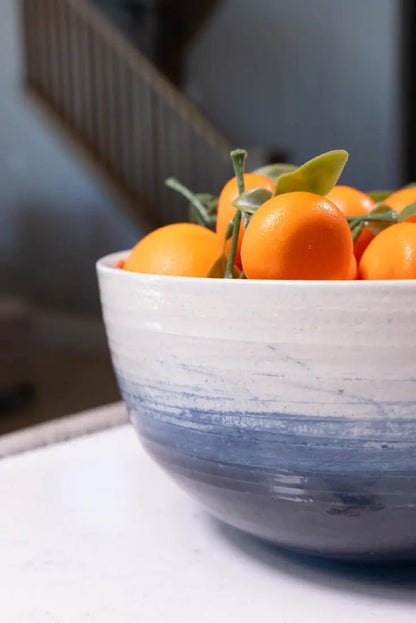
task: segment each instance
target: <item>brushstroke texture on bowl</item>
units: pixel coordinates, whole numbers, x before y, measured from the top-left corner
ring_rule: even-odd
[[[116,375],[132,421],[148,451],[183,487],[217,517],[241,529],[285,547],[312,554],[355,560],[384,560],[409,559],[416,555],[416,368],[415,282],[298,282],[209,280],[141,275],[112,268],[122,254],[114,254],[97,262],[103,314]]]

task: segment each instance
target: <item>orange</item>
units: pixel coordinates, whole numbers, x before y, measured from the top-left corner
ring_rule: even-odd
[[[150,233],[137,243],[125,261],[124,270],[143,273],[178,276],[205,277],[212,265],[221,253],[222,243],[220,239],[215,233],[200,225],[189,223],[178,223],[159,228]]]
[[[238,187],[236,178],[234,177],[227,182],[223,188],[219,197],[218,203],[216,229],[217,233],[222,240],[224,239],[229,222],[233,219],[236,211],[232,203],[238,196]],[[245,191],[257,187],[265,188],[273,192],[275,186],[275,182],[269,178],[260,174],[248,173],[244,175]],[[241,267],[240,254],[242,240],[244,232],[242,223],[240,227],[235,260],[235,264]],[[227,253],[229,252],[231,241],[228,241],[226,248]]]
[[[290,192],[273,197],[262,205],[253,216],[246,230],[242,243],[241,256],[244,271],[248,279],[350,279],[352,274],[353,243],[348,223],[339,209],[325,197],[307,192]]]
[[[375,236],[368,227],[364,227],[361,233],[357,239],[354,244],[354,254],[358,264],[360,261],[364,252]]]
[[[410,222],[404,222],[390,226],[377,235],[367,248],[362,257],[359,267],[359,278],[364,279],[416,279],[416,223]]]
[[[350,262],[350,265],[346,276],[345,279],[350,280],[357,280],[358,270],[356,257],[352,254]]]
[[[416,202],[416,187],[410,187],[401,189],[393,193],[384,200],[387,205],[398,213],[399,213],[406,207],[412,203]],[[416,222],[416,215],[406,219],[406,222]]]
[[[337,185],[325,196],[331,201],[342,211],[345,216],[357,216],[368,213],[374,206],[374,202],[368,195],[357,189],[349,186],[341,185]]]
[[[361,191],[352,187],[343,185],[337,185],[325,196],[329,199],[342,211],[345,216],[358,216],[367,213],[372,210],[375,204],[373,200],[368,195]],[[360,235],[354,244],[354,253],[358,262],[359,262],[365,249],[374,237],[374,235],[368,228],[364,227]]]

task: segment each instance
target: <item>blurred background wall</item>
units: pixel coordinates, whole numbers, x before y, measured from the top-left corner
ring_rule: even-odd
[[[350,151],[350,160],[343,177],[344,181],[364,189],[395,186],[402,181],[401,23],[401,2],[397,0],[259,0],[252,2],[241,0],[228,0],[222,2],[191,44],[186,61],[185,87],[187,92],[220,128],[239,144],[262,144],[287,153],[296,164],[326,150],[341,147]]]
[[[0,66],[0,292],[6,292],[21,295],[39,305],[75,313],[98,314],[99,310],[94,263],[97,258],[107,253],[131,246],[143,233],[139,214],[135,220],[128,218],[118,203],[117,195],[113,195],[93,173],[86,159],[72,149],[65,139],[27,96],[23,89],[23,73],[19,3],[14,0],[0,0],[0,56],[3,60]]]

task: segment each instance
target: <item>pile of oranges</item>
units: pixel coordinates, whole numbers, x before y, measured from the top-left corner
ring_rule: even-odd
[[[194,277],[221,277],[255,279],[325,280],[382,279],[416,279],[416,187],[406,187],[384,197],[378,205],[370,195],[350,186],[335,185],[325,194],[315,193],[313,183],[309,189],[301,174],[293,176],[294,183],[293,190],[276,194],[276,179],[257,173],[238,173],[236,168],[237,175],[227,182],[218,197],[215,230],[197,223],[178,223],[165,226],[153,231],[137,243],[123,264],[124,270],[142,273]]]

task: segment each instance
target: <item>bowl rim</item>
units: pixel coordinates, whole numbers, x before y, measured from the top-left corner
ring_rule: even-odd
[[[288,286],[295,288],[335,288],[341,285],[343,289],[384,289],[388,286],[396,290],[401,289],[416,288],[416,279],[368,280],[308,280],[244,279],[209,279],[210,285],[217,283],[227,284],[220,287],[241,287],[248,288],[250,283],[263,288]],[[105,255],[96,261],[96,269],[98,274],[117,275],[122,279],[152,283],[164,283],[199,284],[204,283],[206,278],[200,277],[177,276],[150,274],[123,270],[117,267],[115,263],[125,258],[132,249],[126,249]]]

